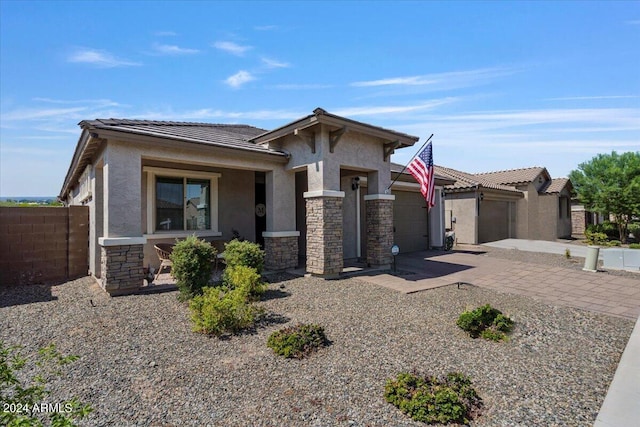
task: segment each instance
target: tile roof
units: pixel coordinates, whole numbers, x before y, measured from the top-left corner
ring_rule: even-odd
[[[549,183],[547,187],[540,190],[541,193],[552,194],[556,193],[560,193],[567,185],[571,186],[570,180],[567,178],[553,178]]]
[[[477,174],[470,174],[450,168],[435,165],[435,173],[447,177],[449,177],[456,180],[455,184],[446,186],[448,189],[455,190],[460,190],[471,189],[479,187],[515,193],[520,193],[522,192],[513,187],[505,185],[497,184]]]
[[[390,162],[390,169],[391,173],[400,173],[405,167],[404,165],[395,163],[394,162]],[[450,177],[439,174],[438,174],[436,170],[434,174],[437,180],[438,179],[444,181],[449,181],[454,180],[455,182],[455,179]],[[406,169],[401,173],[404,175],[410,175],[410,173]]]
[[[231,124],[218,124],[187,122],[161,121],[117,119],[97,119],[82,121],[79,125],[85,129],[108,130],[129,133],[139,135],[181,140],[192,142],[267,153],[277,155],[285,155],[282,153],[248,141],[252,138],[265,132],[266,130],[247,125]]]
[[[529,183],[535,180],[540,173],[546,172],[546,168],[542,167],[530,167],[528,168],[524,168],[475,174],[473,174],[474,176],[496,184],[511,185]]]

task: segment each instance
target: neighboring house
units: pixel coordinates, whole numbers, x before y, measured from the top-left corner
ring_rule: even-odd
[[[445,186],[446,198],[445,204],[446,228],[454,230],[457,242],[475,244],[510,238],[553,240],[558,238],[571,236],[571,210],[570,206],[571,184],[567,178],[552,179],[544,167],[535,167],[477,174],[471,174],[436,165],[436,173],[457,180],[454,184]]]
[[[417,183],[405,172],[389,190],[390,184],[402,167],[391,164],[390,157],[396,149],[413,146],[417,137],[340,117],[318,108],[312,114],[271,131],[244,125],[234,125],[110,119],[81,121],[82,131],[59,197],[68,205],[84,204],[90,206],[90,271],[109,294],[129,293],[143,286],[143,267],[159,267],[153,244],[174,241],[192,234],[208,240],[230,241],[235,231],[249,240],[261,243],[266,251],[266,268],[277,270],[303,265],[309,273],[321,276],[335,276],[342,271],[345,260],[360,259],[373,266],[388,266],[391,261],[390,248],[397,238],[403,251],[426,249],[429,245],[442,246],[444,230],[444,207],[440,197],[430,213],[430,234],[427,230],[427,211]],[[438,178],[436,191],[441,194],[442,185],[453,183],[450,179]]]

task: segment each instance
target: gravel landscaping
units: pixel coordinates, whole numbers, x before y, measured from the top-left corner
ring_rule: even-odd
[[[438,375],[457,370],[470,375],[484,403],[481,416],[473,422],[473,426],[555,425],[592,426],[635,321],[568,308],[553,307],[526,297],[501,293],[465,285],[460,290],[453,286],[406,295],[352,279],[331,281],[282,275],[274,277],[261,304],[269,315],[252,331],[222,340],[192,333],[186,305],[177,301],[177,291],[110,298],[88,277],[53,287],[0,288],[0,339],[9,345],[22,344],[28,352],[55,341],[60,351],[78,355],[80,359],[67,367],[62,378],[51,383],[51,404],[75,395],[95,408],[82,425],[153,426],[305,425],[408,426],[419,425],[383,399],[385,380],[406,369]],[[303,360],[285,359],[274,354],[265,344],[270,333],[282,327],[300,322],[321,324],[332,344]],[[488,303],[504,312],[517,322],[508,342],[497,343],[479,339],[474,340],[456,326],[456,319],[463,310]]]

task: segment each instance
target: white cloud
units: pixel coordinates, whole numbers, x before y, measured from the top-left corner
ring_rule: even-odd
[[[80,63],[89,64],[101,68],[113,68],[117,67],[140,66],[141,63],[118,58],[106,51],[93,49],[82,48],[77,50],[68,57],[66,61],[73,63]]]
[[[47,103],[60,104],[98,104],[102,106],[126,106],[124,105],[108,99],[90,99],[68,100],[64,100],[48,98],[40,97],[36,97],[32,99],[34,101]]]
[[[245,52],[253,48],[251,46],[247,46],[239,45],[233,42],[225,41],[217,41],[212,46],[216,48],[232,54],[238,56],[244,56]]]
[[[138,118],[150,120],[189,120],[193,121],[212,120],[224,120],[229,122],[260,120],[276,120],[281,121],[298,119],[306,114],[303,112],[288,110],[266,110],[244,111],[227,111],[218,109],[205,108],[201,109],[188,111],[174,111],[170,109],[163,111],[148,112],[140,115],[136,115]]]
[[[261,60],[265,67],[270,69],[279,68],[289,68],[291,64],[284,62],[280,61],[266,57],[261,57]]]
[[[456,71],[413,76],[394,77],[375,80],[354,82],[349,85],[356,87],[389,87],[393,86],[414,87],[427,87],[433,90],[447,90],[472,86],[485,83],[500,77],[511,75],[517,72],[515,68],[498,67],[463,71]]]
[[[164,55],[187,55],[200,53],[198,49],[184,48],[175,45],[153,44],[153,50],[157,53]]]
[[[434,100],[414,105],[398,106],[376,106],[354,107],[339,109],[332,112],[334,114],[342,116],[367,116],[383,114],[387,115],[390,114],[397,114],[432,109],[442,105],[454,102],[457,98],[443,98],[445,99]]]
[[[240,70],[240,71],[233,75],[227,78],[225,81],[226,84],[234,88],[238,88],[246,83],[247,83],[256,79],[251,73],[244,70]]]
[[[605,95],[601,96],[582,96],[564,97],[546,98],[545,100],[561,101],[576,100],[592,100],[615,99],[623,99],[636,98],[640,98],[640,96],[636,95]]]
[[[15,121],[40,119],[63,116],[67,116],[71,114],[86,110],[86,107],[76,107],[72,108],[61,108],[39,109],[37,108],[21,109],[16,110],[3,114],[2,119],[4,121]]]

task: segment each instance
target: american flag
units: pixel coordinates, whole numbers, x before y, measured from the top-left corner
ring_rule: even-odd
[[[433,166],[432,144],[430,141],[425,148],[419,153],[409,165],[407,169],[418,182],[421,187],[421,192],[427,202],[428,210],[435,205],[434,167]]]

